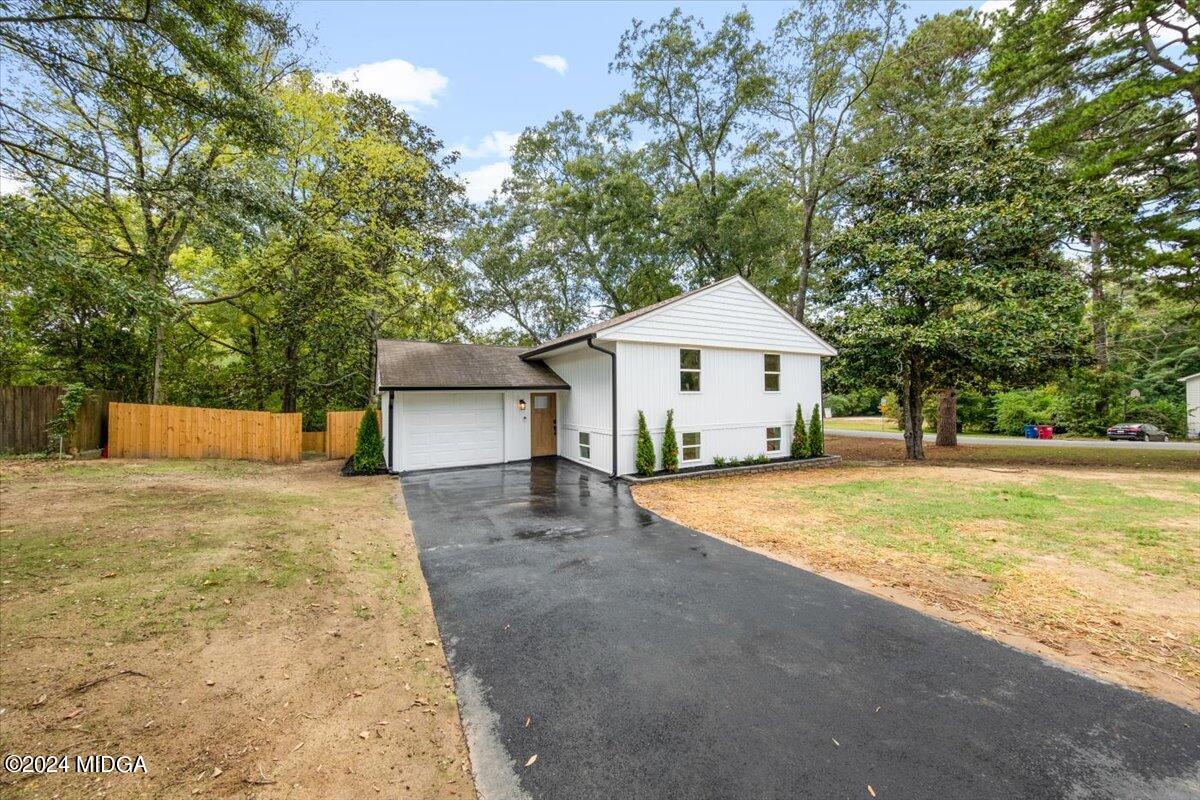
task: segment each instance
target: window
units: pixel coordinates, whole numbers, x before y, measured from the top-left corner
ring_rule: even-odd
[[[780,388],[780,354],[765,353],[764,356],[764,390],[768,392],[778,392]]]
[[[545,410],[549,408],[549,395],[533,395],[533,406],[535,410]]]
[[[682,460],[686,462],[693,461],[697,461],[701,459],[701,436],[700,432],[684,432],[682,435]]]
[[[777,452],[781,452],[781,443],[782,439],[780,426],[766,427],[766,449],[768,453]]]
[[[590,460],[590,433],[586,432],[579,432],[579,454],[581,459]]]
[[[680,349],[680,392],[700,392],[700,378],[701,356],[700,349]]]

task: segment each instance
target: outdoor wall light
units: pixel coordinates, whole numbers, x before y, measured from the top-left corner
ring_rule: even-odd
[[[526,402],[523,398],[518,400],[517,406],[519,411],[525,411],[526,407]]]

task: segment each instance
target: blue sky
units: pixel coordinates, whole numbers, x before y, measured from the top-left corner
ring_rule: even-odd
[[[714,25],[742,3],[578,2],[362,2],[303,0],[296,5],[296,21],[315,38],[310,55],[318,68],[345,78],[354,77],[363,88],[386,95],[436,131],[447,146],[464,152],[460,168],[473,200],[485,197],[507,174],[508,149],[523,128],[543,123],[565,108],[588,115],[615,102],[626,79],[607,70],[620,36],[634,18],[653,20],[669,13],[676,5]],[[980,5],[977,0],[928,0],[910,3],[906,15],[910,20],[959,7]],[[787,5],[781,2],[751,2],[747,4],[762,35],[766,36]]]

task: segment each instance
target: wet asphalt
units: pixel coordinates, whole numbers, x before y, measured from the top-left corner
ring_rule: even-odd
[[[409,474],[400,478],[454,680],[483,800],[503,798],[745,798],[893,798],[1168,799],[1200,797],[1200,714],[1073,672],[909,609],[708,537],[638,508],[625,485],[563,460],[543,459],[507,465]]]

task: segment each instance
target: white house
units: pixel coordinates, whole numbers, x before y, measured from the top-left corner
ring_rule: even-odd
[[[614,475],[634,473],[638,411],[644,413],[659,453],[668,409],[673,409],[682,466],[711,464],[714,457],[787,456],[797,403],[803,408],[806,421],[821,400],[821,358],[835,355],[837,351],[738,275],[583,329],[531,348],[379,340],[378,379],[387,464],[392,472],[506,462],[556,455]]]
[[[1185,384],[1185,394],[1187,413],[1186,434],[1187,438],[1200,438],[1200,372],[1178,379]]]

